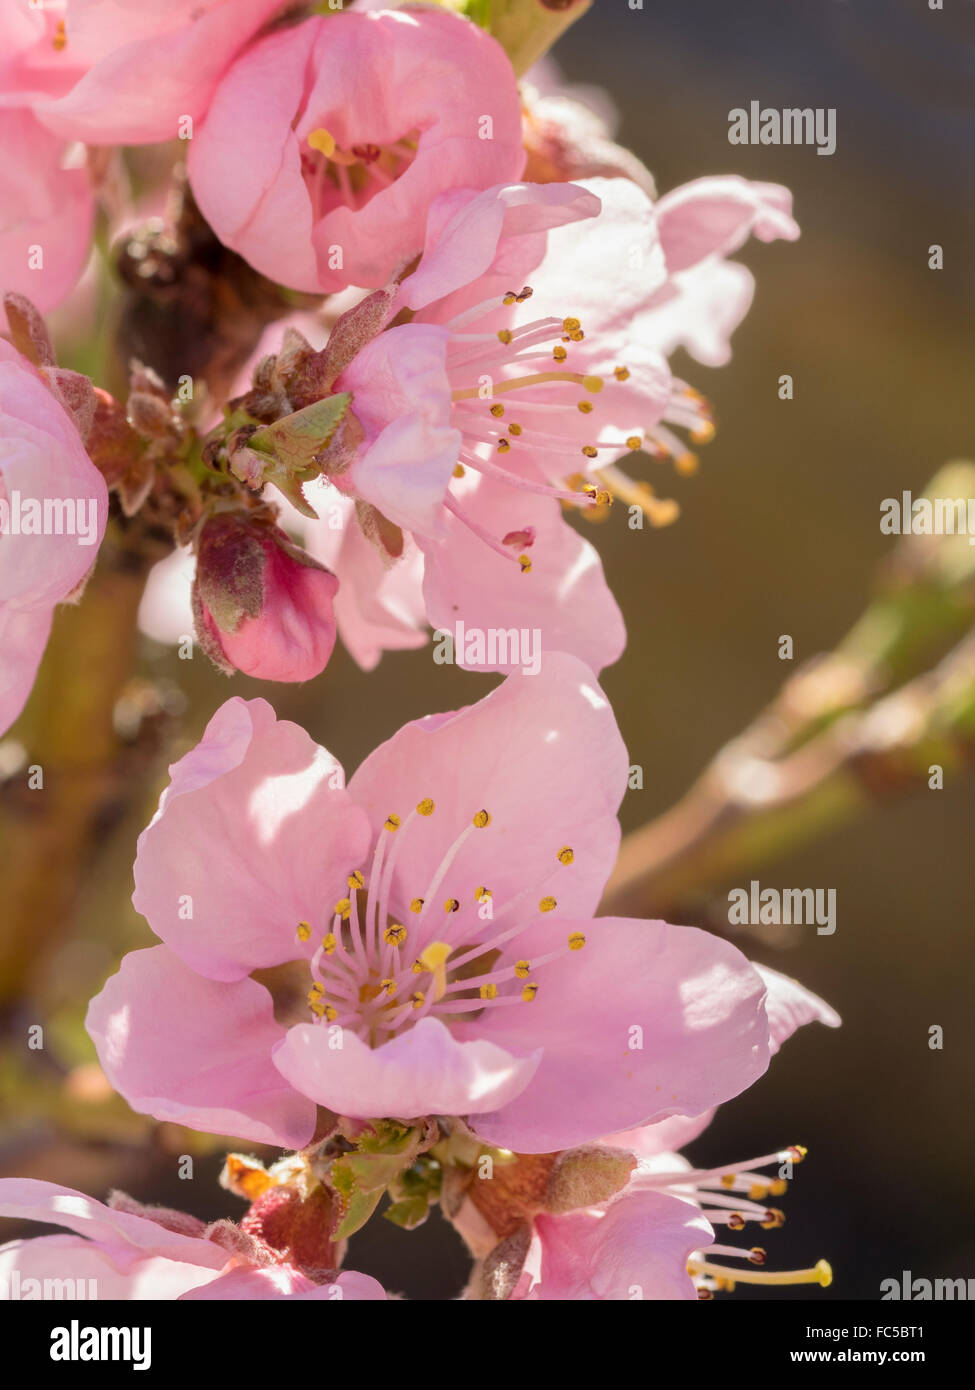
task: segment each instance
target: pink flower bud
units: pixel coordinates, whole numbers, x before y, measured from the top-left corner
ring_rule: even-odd
[[[198,542],[198,561],[192,601],[199,640],[212,660],[229,674],[235,669],[257,678],[280,681],[304,681],[322,672],[330,657],[337,633],[332,605],[339,583],[333,574],[291,542],[282,530],[227,513],[206,521]]]

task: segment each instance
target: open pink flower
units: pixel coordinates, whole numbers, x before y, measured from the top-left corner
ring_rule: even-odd
[[[516,1300],[573,1300],[692,1299],[709,1296],[716,1288],[731,1288],[736,1281],[775,1284],[829,1281],[829,1268],[822,1262],[809,1271],[755,1273],[765,1265],[765,1251],[755,1244],[729,1245],[728,1234],[752,1228],[775,1230],[785,1220],[780,1209],[767,1204],[784,1193],[791,1173],[805,1152],[795,1147],[716,1169],[696,1169],[676,1151],[704,1131],[714,1114],[711,1109],[696,1117],[676,1116],[648,1126],[610,1135],[603,1144],[633,1154],[638,1165],[624,1188],[607,1202],[563,1214],[545,1213],[535,1217],[521,1275],[509,1297]],[[766,1006],[769,1022],[769,1052],[773,1055],[798,1027],[814,1020],[835,1028],[841,1020],[826,1003],[794,981],[761,965],[755,967],[767,985]]]
[[[608,705],[587,667],[559,653],[535,676],[512,676],[475,707],[409,724],[368,758],[345,789],[340,766],[293,724],[278,721],[264,701],[229,700],[214,717],[199,747],[176,764],[156,817],[139,840],[134,901],[165,944],[129,955],[90,1007],[88,1025],[107,1076],[136,1109],[196,1127],[299,1147],[313,1134],[316,1104],[355,1118],[465,1115],[482,1139],[524,1152],[547,1152],[675,1114],[696,1115],[745,1088],[765,1070],[770,1052],[764,981],[734,947],[700,930],[592,915],[619,846],[617,807],[626,785],[628,761]]]
[[[107,485],[88,457],[76,426],[37,370],[8,343],[0,339],[0,734],[19,716],[33,683],[48,638],[55,606],[72,595],[91,569],[107,520]]]
[[[209,656],[229,674],[235,669],[257,678],[290,682],[307,680],[322,672],[332,654],[336,631],[332,605],[339,583],[333,574],[292,542],[278,527],[252,524],[234,514],[224,513],[207,520],[200,535],[193,598],[196,629]]]
[[[94,203],[83,158],[73,159],[64,140],[41,125],[31,110],[4,106],[0,98],[0,148],[4,149],[0,170],[0,293],[15,292],[28,296],[43,312],[59,305],[73,289],[85,265],[89,251],[94,213]],[[0,307],[0,326],[5,317]]]
[[[120,1206],[107,1206],[75,1190],[34,1179],[0,1179],[0,1216],[64,1226],[69,1233],[15,1240],[0,1247],[0,1279],[13,1297],[41,1298],[46,1280],[53,1280],[65,1298],[66,1281],[73,1280],[77,1298],[105,1300],[263,1300],[285,1298],[308,1301],[385,1300],[383,1288],[373,1278],[350,1270],[336,1275],[330,1282],[316,1283],[292,1265],[268,1261],[266,1251],[224,1221],[209,1227],[190,1215],[152,1207],[138,1214],[137,1204],[123,1198]]]
[[[422,248],[426,212],[436,195],[453,186],[483,187],[519,177],[525,160],[520,135],[520,106],[513,71],[500,45],[477,26],[447,12],[420,10],[323,15],[275,32],[256,44],[236,63],[219,86],[207,118],[189,153],[190,178],[199,206],[220,238],[268,277],[305,292],[333,291],[349,285],[378,286]]]
[[[450,630],[456,618],[486,628],[509,628],[516,617],[540,630],[544,647],[571,650],[597,670],[617,659],[624,639],[623,625],[591,547],[563,522],[561,502],[588,507],[618,497],[662,525],[676,510],[620,470],[619,457],[640,448],[688,467],[689,450],[670,428],[678,425],[703,440],[714,431],[698,393],[672,378],[665,354],[678,342],[723,341],[742,305],[721,317],[702,310],[695,276],[709,276],[753,229],[763,237],[796,235],[786,190],[736,179],[704,180],[654,204],[627,179],[597,179],[581,184],[514,185],[443,193],[432,206],[419,267],[388,292],[385,317],[362,306],[340,319],[322,359],[335,365],[328,387],[350,393],[362,440],[328,474],[338,490],[361,501],[411,536],[424,557],[424,601],[431,625]],[[411,320],[377,332],[407,308]]]
[[[215,87],[234,56],[261,27],[285,7],[284,0],[46,0],[42,6],[6,5],[0,24],[0,93],[15,94],[22,104],[32,104],[42,122],[59,135],[91,144],[134,144],[186,138],[193,130],[179,126],[188,117],[195,120],[203,116]]]

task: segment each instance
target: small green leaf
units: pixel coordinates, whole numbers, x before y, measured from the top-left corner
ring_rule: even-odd
[[[421,1225],[427,1219],[429,1212],[429,1204],[424,1196],[416,1196],[393,1203],[383,1214],[384,1218],[406,1230],[411,1230]]]

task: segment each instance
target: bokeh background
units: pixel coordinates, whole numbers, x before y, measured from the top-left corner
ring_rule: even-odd
[[[622,513],[592,532],[628,623],[629,650],[603,680],[645,787],[624,800],[623,828],[632,829],[671,806],[715,753],[772,698],[788,672],[776,653],[779,634],[792,634],[799,660],[830,649],[861,612],[891,541],[879,531],[881,499],[921,489],[945,460],[972,456],[973,191],[975,3],[947,0],[941,13],[919,0],[747,0],[647,0],[641,12],[621,0],[599,0],[554,52],[568,81],[604,87],[620,112],[619,139],[645,160],[662,192],[703,174],[731,172],[790,186],[803,235],[797,244],[749,245],[740,258],[757,273],[757,296],[725,369],[675,364],[713,402],[719,427],[696,479],[650,479],[682,503],[682,520],[668,531],[628,531]],[[769,865],[747,867],[734,883],[836,888],[838,927],[831,937],[807,928],[744,946],[827,997],[845,1018],[842,1031],[808,1028],[785,1048],[763,1081],[725,1108],[689,1154],[708,1166],[800,1142],[810,1150],[786,1201],[787,1225],[765,1241],[774,1268],[800,1267],[828,1257],[836,1275],[830,1290],[777,1290],[761,1297],[871,1300],[887,1276],[975,1277],[972,1086],[974,776],[956,775],[942,789],[895,801]],[[111,1185],[212,1218],[241,1215],[241,1203],[215,1186],[223,1147],[198,1144],[194,1181],[177,1181],[175,1155],[189,1151],[186,1133],[133,1120],[121,1102],[102,1102],[97,1138],[87,1118],[98,1083],[81,1068],[93,1056],[79,1025],[86,1001],[124,948],[152,939],[128,904],[133,843],[162,783],[158,775],[138,811],[107,830],[55,952],[4,1019],[12,1040],[36,1017],[50,1024],[47,1052],[2,1060],[6,1111],[1,1170],[64,1182],[102,1195]],[[338,650],[325,678],[300,689],[225,678],[145,644],[145,672],[169,684],[182,740],[195,739],[215,705],[231,693],[264,694],[351,767],[407,719],[476,700],[494,680],[435,666],[428,650],[386,657],[375,674],[363,674]],[[456,1296],[468,1264],[456,1235],[437,1217],[410,1235],[375,1220],[354,1242],[350,1263],[415,1299]],[[730,146],[727,112],[754,99],[766,107],[836,107],[837,152],[822,158],[812,147]],[[794,376],[795,400],[778,400],[777,377]],[[944,246],[944,270],[927,269],[930,244]],[[944,1027],[943,1051],[928,1049],[930,1025]],[[713,902],[685,920],[712,920]]]

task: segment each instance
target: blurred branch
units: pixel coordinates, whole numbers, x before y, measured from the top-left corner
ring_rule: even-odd
[[[135,657],[137,613],[147,571],[155,556],[137,534],[141,528],[114,519],[109,525],[96,566],[80,604],[59,609],[39,675],[27,707],[3,748],[12,761],[0,790],[0,881],[3,885],[4,909],[0,935],[0,1006],[23,993],[50,943],[64,934],[80,886],[86,882],[91,857],[108,823],[138,787],[131,747],[116,728],[116,704],[130,677]],[[28,768],[41,768],[42,786],[30,787]]]
[[[967,535],[907,535],[899,541],[889,563],[881,569],[875,600],[833,652],[805,664],[786,682],[778,696],[744,733],[723,749],[676,807],[625,838],[616,870],[602,903],[603,912],[663,916],[682,906],[693,895],[727,881],[854,817],[876,802],[927,786],[931,767],[958,768],[975,756],[975,567],[975,551]],[[926,489],[925,497],[975,498],[975,465],[954,463],[941,470]]]

